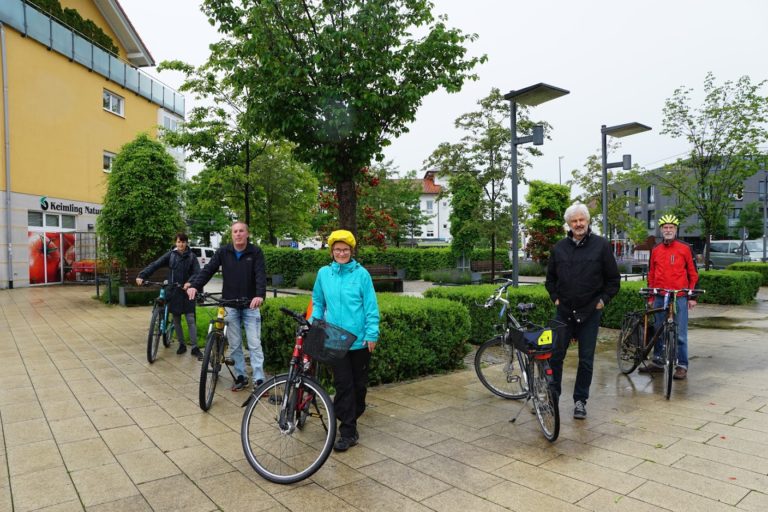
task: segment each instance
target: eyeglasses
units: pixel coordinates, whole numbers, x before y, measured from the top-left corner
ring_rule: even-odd
[[[347,248],[342,248],[344,249],[338,248],[334,248],[333,251],[334,254],[343,254],[350,253],[351,251],[351,249]]]

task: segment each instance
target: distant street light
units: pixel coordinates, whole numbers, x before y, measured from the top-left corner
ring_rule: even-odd
[[[601,125],[602,151],[602,235],[608,237],[608,212],[607,205],[608,201],[607,182],[607,170],[610,168],[622,167],[625,171],[631,169],[631,155],[623,155],[622,162],[607,163],[607,136],[619,138],[651,130],[651,127],[635,122],[608,127]]]
[[[561,164],[562,160],[565,157],[563,156],[559,156],[558,159],[558,166],[559,180],[559,184],[562,184]]]
[[[570,93],[569,91],[543,83],[539,83],[522,89],[511,91],[504,95],[504,99],[510,101],[511,121],[511,152],[512,204],[512,225],[513,229],[512,238],[513,286],[518,287],[519,266],[518,261],[518,238],[519,234],[518,217],[518,180],[517,157],[517,145],[531,142],[535,145],[543,145],[543,125],[534,126],[532,135],[518,138],[516,117],[517,113],[517,104],[528,106],[535,106],[560,97]]]

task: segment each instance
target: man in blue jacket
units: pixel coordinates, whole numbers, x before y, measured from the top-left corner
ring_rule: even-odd
[[[352,258],[352,251],[357,243],[353,234],[346,230],[336,230],[329,236],[328,241],[333,261],[319,270],[312,293],[312,320],[323,319],[356,335],[356,340],[345,357],[332,365],[335,389],[334,410],[340,423],[338,439],[334,446],[335,451],[345,451],[358,443],[357,419],[364,413],[367,390],[369,363],[379,337],[379,310],[372,280],[368,271]]]
[[[566,237],[555,244],[549,257],[545,286],[556,307],[556,319],[566,324],[557,337],[551,363],[556,391],[560,395],[564,359],[571,339],[577,338],[579,360],[573,396],[575,419],[585,419],[587,414],[586,408],[592,377],[597,335],[603,309],[619,291],[621,277],[609,243],[606,239],[591,233],[589,211],[585,205],[576,203],[565,210],[564,218],[570,229]]]
[[[249,233],[248,226],[244,222],[236,221],[231,226],[232,243],[218,249],[208,263],[190,282],[191,286],[187,290],[190,299],[194,299],[198,290],[202,288],[221,267],[223,276],[222,299],[251,299],[248,309],[226,308],[227,335],[235,370],[236,378],[232,391],[244,390],[248,383],[242,349],[241,325],[245,329],[253,374],[254,386],[261,384],[265,377],[263,367],[264,358],[261,342],[261,318],[259,308],[266,297],[266,274],[263,250],[248,241]]]

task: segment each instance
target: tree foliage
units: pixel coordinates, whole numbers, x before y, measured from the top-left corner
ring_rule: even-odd
[[[97,220],[97,232],[107,247],[109,256],[128,266],[140,266],[155,258],[172,245],[174,234],[183,227],[180,199],[181,187],[178,169],[174,160],[167,152],[162,144],[152,139],[146,134],[140,134],[137,138],[123,146],[114,161],[112,171],[109,175],[103,208]]]
[[[570,203],[570,189],[567,185],[553,184],[537,180],[529,181],[529,190],[525,200],[529,203],[526,227],[529,233],[529,238],[526,249],[534,261],[545,264],[548,260],[550,252],[555,243],[563,237],[563,216]]]
[[[183,184],[186,209],[186,220],[190,237],[201,241],[204,246],[211,246],[211,236],[215,233],[224,233],[237,215],[228,208],[222,192],[227,181],[221,179],[222,175],[214,169],[206,168]]]
[[[201,8],[225,38],[211,46],[211,54],[205,66],[210,72],[221,76],[237,95],[246,98],[248,122],[256,131],[276,135],[297,144],[297,156],[310,165],[321,176],[326,173],[332,177],[339,203],[340,227],[356,231],[356,177],[371,161],[382,157],[382,148],[407,129],[424,97],[441,87],[450,92],[459,91],[465,80],[476,78],[470,72],[484,57],[467,57],[463,44],[477,37],[447,27],[444,18],[434,18],[431,13],[432,3],[424,0],[286,0],[279,2],[246,2],[239,0],[205,0]]]
[[[766,81],[754,82],[747,76],[718,85],[713,74],[708,73],[703,84],[704,99],[700,106],[692,106],[692,89],[680,86],[665,103],[662,133],[686,140],[690,145],[689,155],[675,163],[646,173],[648,180],[659,184],[664,194],[676,196],[680,210],[688,214],[697,213],[706,241],[721,226],[731,205],[731,197],[741,189],[744,180],[755,173],[759,167],[759,147],[768,140],[768,132],[765,124],[768,114],[768,99],[762,91]],[[705,262],[709,262],[709,243],[706,244]]]
[[[480,204],[482,189],[473,173],[459,172],[451,175],[449,181],[449,188],[451,196],[451,213],[449,218],[451,223],[450,233],[452,237],[451,244],[451,252],[453,256],[464,261],[478,241],[480,229]]]
[[[741,211],[734,235],[738,238],[740,238],[741,229],[745,228],[750,239],[757,238],[762,235],[764,226],[762,207],[763,207],[762,203],[754,201],[747,204]]]

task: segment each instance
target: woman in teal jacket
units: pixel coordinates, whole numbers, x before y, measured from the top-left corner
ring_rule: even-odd
[[[334,446],[335,451],[345,451],[358,443],[357,419],[364,413],[370,358],[379,338],[379,311],[372,280],[368,271],[351,257],[356,241],[352,233],[345,230],[336,230],[329,236],[328,241],[333,261],[319,270],[312,293],[312,319],[323,319],[354,334],[357,338],[344,359],[332,365],[336,392],[334,400],[334,410],[340,423],[339,436]]]

